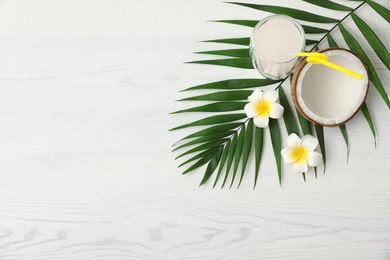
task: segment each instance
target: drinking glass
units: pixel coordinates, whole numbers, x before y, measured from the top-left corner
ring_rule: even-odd
[[[254,67],[265,77],[276,80],[284,78],[290,74],[301,60],[301,58],[294,55],[297,52],[301,52],[305,50],[305,34],[301,25],[294,19],[285,15],[272,15],[260,21],[254,28],[250,41],[250,53]]]

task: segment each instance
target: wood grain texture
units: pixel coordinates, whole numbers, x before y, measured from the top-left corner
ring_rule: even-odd
[[[49,1],[5,0],[0,3],[0,260],[39,259],[216,259],[348,259],[390,259],[390,134],[390,112],[372,87],[367,102],[377,127],[378,145],[376,149],[369,128],[361,113],[347,125],[351,146],[349,163],[346,159],[346,147],[338,128],[325,128],[328,161],[326,175],[309,173],[306,183],[287,166],[283,166],[283,186],[279,187],[269,136],[265,135],[264,153],[257,188],[253,191],[254,161],[250,158],[248,173],[239,189],[212,189],[209,183],[199,189],[202,170],[183,176],[170,145],[193,130],[169,132],[168,129],[200,118],[202,114],[168,115],[173,111],[184,108],[186,103],[173,101],[185,97],[179,90],[199,84],[230,78],[259,77],[255,71],[182,63],[199,57],[192,53],[221,46],[215,43],[202,43],[198,41],[218,38],[245,37],[250,33],[250,28],[205,22],[220,19],[261,19],[265,13],[222,3],[218,0],[144,0],[121,0]],[[390,28],[384,20],[367,8],[358,11],[378,31],[386,47],[390,47]],[[372,51],[368,53],[377,67],[386,89],[390,93],[390,75]],[[300,1],[291,1],[291,6],[304,6],[314,11],[318,9]],[[338,16],[342,13],[324,11],[325,15]],[[285,1],[265,0],[261,3],[285,3]],[[377,1],[390,9],[388,0]],[[353,1],[341,1],[350,6],[356,5]],[[336,32],[333,37],[340,42],[340,34]],[[369,46],[361,36],[358,41]]]

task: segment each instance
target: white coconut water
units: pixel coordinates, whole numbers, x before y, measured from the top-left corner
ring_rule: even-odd
[[[280,15],[276,15],[265,19],[256,26],[251,39],[252,56],[254,64],[257,68],[264,76],[276,79],[282,78],[288,75],[294,68],[298,61],[298,58],[291,55],[291,54],[302,51],[305,45],[302,27],[289,17]]]

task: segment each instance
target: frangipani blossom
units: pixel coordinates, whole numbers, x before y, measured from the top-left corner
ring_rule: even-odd
[[[306,135],[301,139],[295,134],[291,134],[287,139],[287,148],[283,149],[281,153],[285,163],[292,164],[293,169],[297,172],[308,172],[308,166],[314,167],[319,165],[322,161],[322,157],[320,153],[314,151],[318,144],[318,140],[314,137],[310,135]]]
[[[248,97],[249,103],[245,105],[244,109],[246,114],[249,118],[253,118],[254,124],[258,127],[263,128],[267,127],[269,122],[269,118],[278,119],[283,115],[284,109],[280,104],[276,102],[278,98],[278,94],[277,90],[272,89],[268,89],[264,91],[260,90],[261,89],[257,89]]]

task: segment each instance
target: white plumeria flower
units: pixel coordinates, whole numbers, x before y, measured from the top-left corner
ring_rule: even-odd
[[[297,172],[304,173],[308,171],[308,166],[314,167],[319,165],[322,161],[322,157],[320,153],[314,151],[318,144],[318,140],[311,135],[306,135],[301,139],[294,133],[287,137],[287,148],[283,149],[281,153],[285,163],[292,164],[293,169]]]
[[[246,114],[249,118],[253,118],[254,124],[258,127],[263,128],[267,127],[269,122],[269,118],[278,119],[283,115],[284,109],[280,104],[276,102],[278,98],[278,94],[277,90],[272,89],[268,89],[263,92],[263,91],[259,89],[255,89],[253,93],[248,97],[249,103],[245,105],[244,109]]]

